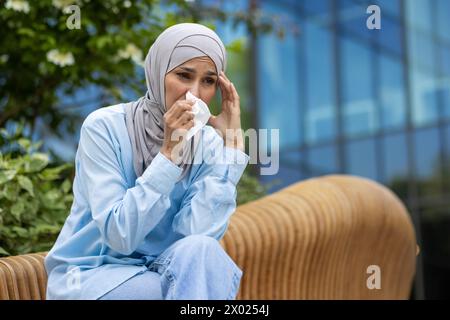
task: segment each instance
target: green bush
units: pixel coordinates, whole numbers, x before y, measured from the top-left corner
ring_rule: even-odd
[[[0,132],[0,180],[0,256],[22,254],[49,250],[53,244],[68,214],[73,199],[71,187],[72,187],[71,176],[73,172],[73,165],[65,164],[54,167],[49,166],[49,157],[44,153],[38,152],[42,143],[33,143],[22,136],[22,127],[13,135],[9,135],[3,128]]]

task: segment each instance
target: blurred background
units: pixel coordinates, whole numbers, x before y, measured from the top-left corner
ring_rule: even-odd
[[[450,0],[253,0],[133,1],[55,0],[39,1],[9,0],[0,2],[0,129],[0,255],[18,254],[49,249],[70,209],[74,159],[82,121],[93,109],[137,99],[146,92],[142,62],[149,48],[160,32],[170,25],[181,22],[198,22],[214,28],[228,48],[228,75],[240,93],[244,128],[280,129],[280,169],[277,175],[259,176],[258,165],[249,167],[239,185],[239,203],[244,203],[304,179],[334,173],[346,173],[370,178],[387,186],[401,198],[411,214],[420,248],[412,299],[450,299]],[[381,29],[369,30],[366,25],[368,6],[374,4],[381,8]],[[67,20],[75,12],[67,9],[73,3],[80,9],[80,28],[68,28]],[[211,106],[213,113],[219,112],[220,98],[216,97]]]

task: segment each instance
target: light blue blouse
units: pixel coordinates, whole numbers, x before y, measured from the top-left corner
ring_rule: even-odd
[[[55,243],[45,259],[45,266],[48,276],[47,299],[96,299],[138,273],[145,272],[148,264],[174,242],[187,235],[196,234],[208,235],[220,240],[227,229],[230,217],[236,209],[236,186],[250,158],[242,151],[224,146],[223,140],[211,126],[205,126],[202,130],[202,143],[195,157],[201,156],[200,162],[192,166],[189,174],[180,180],[182,169],[159,153],[138,179],[133,171],[132,149],[125,122],[124,103],[95,110],[83,122],[75,162],[75,177],[73,185],[74,200],[71,210]]]

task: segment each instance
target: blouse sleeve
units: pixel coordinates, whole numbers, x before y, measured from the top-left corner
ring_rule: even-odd
[[[170,207],[169,195],[181,173],[182,169],[177,166],[159,152],[142,176],[137,179],[134,187],[129,188],[118,160],[113,141],[110,137],[106,124],[99,119],[87,117],[81,129],[80,140],[77,153],[78,164],[76,169],[78,178],[81,182],[82,192],[89,204],[92,217],[100,231],[103,240],[110,248],[124,255],[128,255],[135,251],[140,242],[144,240],[145,236],[155,227]]]
[[[212,144],[207,144],[207,154],[192,179],[192,183],[188,189],[184,198],[179,212],[175,215],[172,227],[174,231],[184,235],[199,234],[211,236],[220,241],[228,227],[230,217],[234,212],[236,208],[236,186],[249,160],[249,156],[243,152],[234,148],[224,147],[222,138],[218,137]]]

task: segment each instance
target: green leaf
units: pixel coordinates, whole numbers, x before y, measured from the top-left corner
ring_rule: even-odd
[[[18,156],[17,158],[9,160],[7,165],[9,169],[14,170],[18,171],[17,172],[21,171],[21,169],[23,166],[24,162],[26,162],[25,157]]]
[[[43,144],[43,141],[37,141],[39,142],[32,143],[31,146],[34,150],[38,150]]]
[[[21,28],[20,29],[19,28],[17,32],[19,35],[30,36],[28,37],[33,37],[35,36],[35,32],[31,29],[27,28]]]
[[[61,194],[60,190],[56,189],[52,189],[47,192],[46,191],[45,195],[44,195],[48,202],[53,203],[51,204],[56,205],[56,200],[58,200],[60,198]]]
[[[5,128],[1,128],[0,131],[0,135],[1,135],[6,138],[9,138],[10,136],[10,135],[6,129]]]
[[[65,179],[62,185],[62,190],[65,192],[63,193],[67,193],[71,190],[72,184],[69,179]]]
[[[17,141],[20,146],[26,151],[28,151],[31,145],[31,144],[30,140],[23,138],[21,138]]]
[[[65,203],[69,205],[70,208],[70,204],[72,204],[74,200],[73,194],[72,193],[68,193],[70,194],[67,194],[64,198]]]
[[[16,170],[0,170],[0,185],[13,179],[15,176],[17,172]]]
[[[32,233],[35,235],[50,233],[56,233],[60,231],[60,227],[58,226],[53,225],[41,222],[34,227],[30,229],[31,233]]]
[[[112,42],[112,37],[111,39],[110,35],[105,35],[107,36],[100,36],[97,38],[96,45],[98,49],[100,49],[104,48],[104,47]]]
[[[12,228],[12,229],[18,236],[23,237],[27,237],[29,233],[27,230],[27,229],[20,227],[15,226],[13,227]]]
[[[3,194],[5,197],[7,199],[11,201],[16,201],[19,192],[19,188],[18,184],[12,183],[5,185],[3,192]]]
[[[25,168],[26,172],[36,172],[41,170],[47,166],[49,162],[49,156],[43,153],[36,153],[31,155],[31,158],[29,162],[25,164]]]
[[[243,50],[245,45],[245,38],[240,38],[233,41],[226,46],[228,52],[240,53],[244,51]]]
[[[62,172],[63,171],[73,166],[69,163],[67,164],[65,164],[58,167],[52,168],[48,168],[44,169],[39,175],[39,178],[45,180],[54,180],[59,179]]]
[[[11,214],[19,221],[21,221],[21,215],[24,211],[25,206],[24,205],[23,201],[17,201],[11,208]]]
[[[5,249],[0,246],[0,255],[10,256],[10,253],[5,250]]]
[[[41,205],[38,198],[37,200],[37,197],[33,197],[35,198],[30,198],[25,204],[25,210],[26,217],[30,220],[34,220],[37,213],[41,206]]]
[[[18,182],[21,187],[25,190],[33,197],[34,197],[34,190],[32,181],[27,177],[25,176],[18,176]]]

